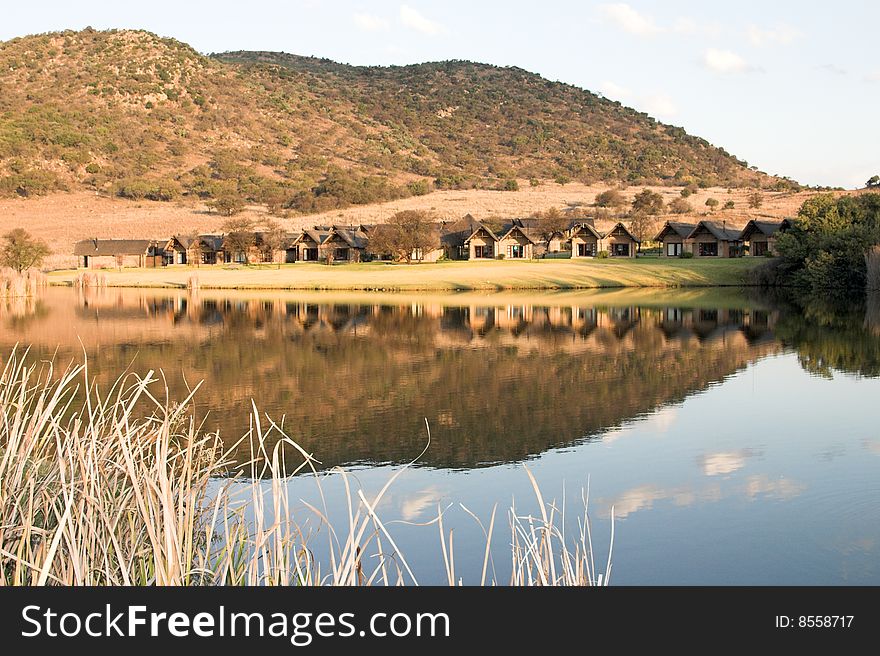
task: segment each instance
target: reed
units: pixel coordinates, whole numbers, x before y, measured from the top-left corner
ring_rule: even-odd
[[[347,471],[336,471],[347,494],[347,522],[333,527],[327,508],[306,504],[305,516],[294,515],[290,481],[296,476],[312,476],[320,489],[322,476],[313,457],[287,436],[282,427],[252,407],[249,432],[243,437],[252,455],[246,463],[233,463],[231,456],[243,443],[223,444],[218,433],[204,432],[189,409],[198,387],[179,403],[172,402],[160,375],[125,373],[107,390],[100,390],[89,377],[88,362],[58,370],[52,362],[30,363],[27,351],[15,349],[6,360],[0,380],[0,585],[412,585],[420,583],[377,510],[405,466],[399,470],[370,498]],[[513,585],[607,585],[611,558],[602,573],[594,566],[588,517],[585,513],[578,536],[570,542],[565,532],[564,511],[545,501],[529,472],[540,510],[538,517],[524,516],[511,509]],[[437,519],[449,584],[463,582],[455,570],[452,537],[446,538],[441,514]],[[480,585],[498,583],[490,572],[494,511],[487,527],[468,510],[483,530],[487,542]],[[319,539],[328,541],[323,561],[315,556]],[[300,455],[295,465],[290,465],[290,452]]]
[[[37,295],[38,291],[48,285],[48,280],[45,274],[40,271],[32,269],[19,273],[11,269],[5,268],[0,271],[0,298],[18,298],[33,297]]]

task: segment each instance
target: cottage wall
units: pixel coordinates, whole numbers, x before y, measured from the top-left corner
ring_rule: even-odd
[[[493,258],[497,253],[497,243],[493,238],[487,235],[478,235],[473,236],[469,243],[469,259],[477,259],[476,252],[476,246],[490,247]]]
[[[519,233],[515,233],[499,241],[498,246],[497,254],[502,254],[506,258],[511,258],[510,247],[515,245],[519,245],[523,247],[523,258],[515,258],[518,259],[532,259],[534,255],[533,243]]]
[[[680,244],[682,252],[693,252],[693,245],[691,241],[687,240],[680,236],[676,235],[668,235],[662,242],[662,247],[660,252],[660,256],[665,257],[675,257],[667,255],[667,244]]]
[[[636,256],[637,245],[635,241],[624,235],[609,235],[604,239],[600,241],[600,250],[604,250],[608,252],[611,257],[622,257],[614,255],[614,244],[625,244],[629,245],[627,258],[628,257],[632,258]]]
[[[729,242],[725,241],[720,241],[712,235],[707,233],[703,233],[693,237],[692,241],[693,243],[693,252],[695,257],[715,257],[713,256],[700,256],[700,244],[705,244],[718,243],[718,253],[717,257],[724,258],[729,257]]]
[[[587,244],[592,246],[591,250],[596,253],[600,250],[599,241],[594,235],[577,235],[571,238],[572,248],[571,257],[575,259],[581,257],[591,257],[589,256],[582,256],[578,254],[580,244]]]

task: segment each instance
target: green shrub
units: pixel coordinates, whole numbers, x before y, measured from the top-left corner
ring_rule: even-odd
[[[684,251],[683,252],[679,254],[679,258],[682,259],[690,259],[694,258],[694,252]]]
[[[504,260],[505,258],[505,254],[503,253],[498,253],[495,257],[496,260]]]
[[[27,197],[43,195],[53,191],[67,189],[62,180],[54,173],[40,169],[26,169],[0,179],[0,195],[16,195]]]
[[[177,181],[165,179],[150,180],[146,179],[130,179],[118,182],[114,188],[115,195],[132,200],[140,200],[144,199],[158,201],[170,201],[180,196],[181,188]]]
[[[597,252],[597,258],[600,259],[608,259],[609,257],[609,252],[605,250],[604,250]]]
[[[426,195],[431,192],[430,181],[422,179],[424,180],[419,180],[413,181],[407,184],[407,189],[412,196],[419,196]]]

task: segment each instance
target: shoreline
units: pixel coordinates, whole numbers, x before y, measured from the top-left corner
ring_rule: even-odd
[[[49,273],[48,281],[51,286],[73,286],[81,273],[91,273],[104,277],[101,286],[127,288],[187,289],[195,277],[199,290],[355,291],[376,293],[403,292],[544,291],[567,291],[634,288],[657,289],[734,287],[749,286],[745,274],[765,261],[762,257],[716,260],[668,260],[657,258],[640,258],[626,261],[588,261],[554,260],[519,262],[498,261],[480,262],[449,262],[413,265],[382,263],[332,265],[312,264],[258,265],[231,267],[202,267],[174,266],[155,269],[67,270]]]

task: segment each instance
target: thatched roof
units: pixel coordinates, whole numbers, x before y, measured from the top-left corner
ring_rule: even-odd
[[[620,231],[624,232],[626,236],[636,243],[640,243],[640,240],[634,236],[626,227],[623,223],[619,222],[605,233],[603,237],[607,238],[615,232]]]
[[[481,231],[485,231],[491,239],[497,242],[499,239],[495,233],[491,229],[485,225],[481,223],[477,223],[475,228],[465,240],[465,243],[467,243],[477,235]]]
[[[704,230],[720,241],[739,241],[743,230],[734,226],[728,226],[712,221],[703,220],[697,224],[688,236],[688,238],[692,238],[698,234],[701,230]]]
[[[158,248],[157,240],[141,239],[88,239],[76,242],[73,254],[77,256],[112,256],[135,255],[146,255],[153,248]]]
[[[362,249],[366,248],[368,240],[365,234],[358,229],[356,230],[334,226],[325,239],[325,242],[332,240],[336,235],[352,248],[358,249]]]
[[[570,239],[575,237],[582,232],[586,232],[594,236],[598,240],[603,238],[602,234],[597,231],[592,223],[583,223],[572,227]]]
[[[452,222],[444,223],[440,225],[440,238],[442,243],[450,247],[462,246],[469,236],[473,234],[480,224],[472,215],[468,214],[461,218]]]
[[[663,242],[668,235],[673,234],[683,239],[687,239],[696,226],[691,223],[677,222],[667,221],[664,226],[654,239],[654,241]]]
[[[511,236],[514,232],[518,232],[533,245],[537,242],[528,234],[528,231],[520,225],[514,224],[507,229],[502,235],[498,241],[506,239]]]
[[[743,241],[750,240],[755,233],[758,233],[768,237],[773,235],[779,231],[785,231],[791,227],[791,222],[787,219],[773,221],[761,220],[750,220],[741,233],[741,238]]]
[[[326,231],[316,228],[312,229],[303,229],[301,233],[292,241],[291,246],[294,246],[308,239],[319,245],[326,239],[329,233],[329,229]]]

